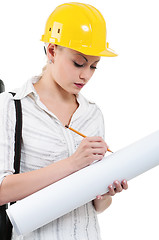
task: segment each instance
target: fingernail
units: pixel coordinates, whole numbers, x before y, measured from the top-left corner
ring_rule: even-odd
[[[100,196],[99,195],[98,200],[102,200],[102,198],[104,197]]]

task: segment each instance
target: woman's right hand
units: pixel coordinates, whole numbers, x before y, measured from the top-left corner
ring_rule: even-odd
[[[102,160],[108,148],[107,144],[106,143],[102,138],[98,136],[93,136],[95,137],[87,137],[82,140],[79,146],[72,156],[70,156],[70,157],[75,168],[78,170],[89,165],[95,161],[97,161]]]

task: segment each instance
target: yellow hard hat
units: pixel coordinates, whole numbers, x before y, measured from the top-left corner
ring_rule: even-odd
[[[42,35],[41,41],[49,43],[55,44],[73,49],[87,55],[98,56],[102,56],[113,57],[118,55],[111,49],[109,49],[109,45],[106,41],[106,24],[104,19],[101,13],[94,7],[88,4],[73,2],[65,3],[57,7],[51,14],[46,22],[45,31],[44,35]]]

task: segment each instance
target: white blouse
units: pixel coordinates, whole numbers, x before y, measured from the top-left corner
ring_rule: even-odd
[[[39,81],[39,77],[34,77],[28,80],[21,88],[15,90],[16,94],[14,97],[10,94],[5,92],[0,94],[0,185],[6,175],[14,174],[13,160],[14,162],[14,151],[15,119],[15,108],[13,99],[20,99],[22,106],[22,115],[23,119],[22,134],[22,140],[21,159],[20,172],[25,172],[30,171],[44,167],[70,156],[75,152],[83,138],[70,130],[65,128],[57,117],[52,112],[51,113],[41,101],[32,83]],[[91,202],[86,204],[42,227],[24,236],[17,236],[14,228],[12,240],[101,240],[97,214]],[[71,118],[70,126],[87,136],[101,136],[104,140],[104,122],[102,112],[96,104],[87,100],[81,93],[76,95],[79,106]],[[56,208],[61,206],[52,206]]]

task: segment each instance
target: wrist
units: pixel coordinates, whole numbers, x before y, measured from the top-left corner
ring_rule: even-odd
[[[112,197],[108,195],[107,196],[103,196],[105,197],[101,199],[97,199],[97,198],[93,200],[93,204],[95,209],[97,213],[101,213],[105,210],[111,205],[112,201]]]
[[[66,159],[66,160],[69,165],[70,170],[71,168],[72,173],[73,173],[79,170],[77,166],[76,162],[73,155],[72,155]]]

